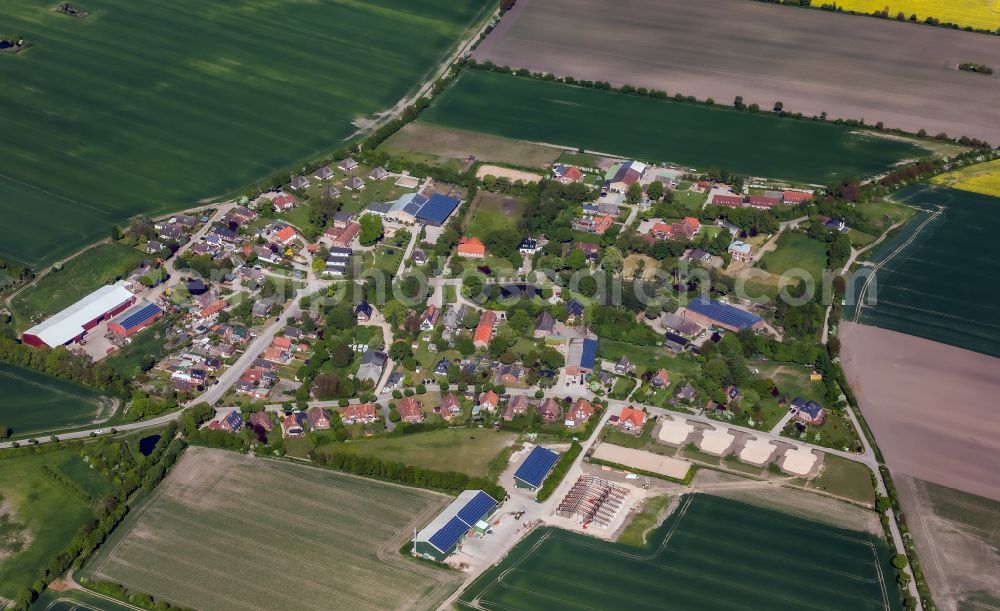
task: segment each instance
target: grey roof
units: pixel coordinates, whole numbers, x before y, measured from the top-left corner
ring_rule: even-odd
[[[308,179],[303,176],[295,176],[290,182],[291,188],[296,189],[302,189],[308,187],[309,183]]]
[[[334,173],[332,169],[328,166],[323,167],[318,169],[314,174],[315,177],[322,180],[326,180],[333,177]]]
[[[666,328],[684,335],[694,335],[698,333],[702,330],[701,326],[674,313],[666,312],[662,318],[662,325]]]
[[[375,180],[381,180],[390,175],[382,166],[378,166],[369,173],[368,177]]]
[[[342,170],[349,170],[358,166],[357,162],[350,157],[349,157],[338,163],[338,168]]]
[[[356,176],[348,180],[344,187],[353,190],[358,190],[364,187],[365,183],[361,178]]]
[[[327,198],[337,198],[340,194],[340,190],[336,186],[332,185],[328,185],[322,190],[321,196]]]
[[[383,215],[388,214],[392,207],[392,202],[384,202],[382,203],[371,203],[367,208],[367,212],[374,214]]]
[[[536,320],[535,331],[538,332],[549,332],[553,330],[556,322],[554,318],[547,312],[542,312]]]

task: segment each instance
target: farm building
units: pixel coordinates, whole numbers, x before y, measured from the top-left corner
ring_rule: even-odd
[[[537,445],[529,454],[514,474],[515,486],[534,490],[540,487],[545,478],[559,459],[560,454]]]
[[[428,200],[420,209],[417,214],[417,220],[422,223],[434,226],[442,226],[459,205],[460,201],[454,198],[439,194],[434,194]]]
[[[483,532],[488,531],[489,525],[485,520],[496,510],[498,502],[482,490],[467,490],[462,493],[424,528],[414,536],[412,554],[436,561],[442,561],[455,551],[468,532],[473,529]]]
[[[135,333],[152,324],[163,316],[163,310],[156,305],[147,301],[142,301],[116,317],[108,323],[108,329],[124,337],[128,337]]]
[[[568,355],[566,362],[566,371],[568,375],[577,375],[588,372],[594,369],[596,362],[598,341],[594,338],[588,337],[581,339],[572,339],[569,344]]]
[[[748,329],[756,331],[764,326],[764,321],[761,317],[736,307],[711,299],[703,297],[690,301],[686,307],[683,314],[684,318],[702,325],[714,325],[736,332]]]
[[[125,311],[136,302],[136,297],[127,289],[124,280],[111,285],[104,286],[25,332],[22,336],[22,341],[26,344],[36,347],[44,346],[55,347],[78,341],[90,330],[101,322],[112,318]]]

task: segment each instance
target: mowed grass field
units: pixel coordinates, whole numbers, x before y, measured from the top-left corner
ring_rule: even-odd
[[[930,180],[933,184],[995,197],[1000,197],[1000,160],[993,160],[988,162],[966,167],[934,177]]]
[[[795,270],[789,277],[801,280],[802,271],[806,272],[813,280],[817,286],[821,286],[823,272],[827,265],[827,248],[826,244],[808,237],[804,232],[796,231],[785,231],[777,240],[775,250],[765,253],[760,262],[768,272],[779,276]]]
[[[993,234],[1000,223],[1000,198],[935,186],[915,185],[896,192],[893,198],[928,211],[919,213],[900,233],[877,247],[870,260],[877,267],[875,287],[868,290],[877,297],[877,304],[855,307],[854,322],[868,324],[1000,357],[1000,323],[996,318],[996,304],[1000,298],[1000,285],[994,280],[1000,276],[1000,248]],[[930,215],[940,208],[940,214],[925,224]]]
[[[465,221],[465,233],[485,240],[490,233],[502,229],[516,229],[527,207],[527,201],[516,197],[481,190],[477,194],[467,214]]]
[[[911,15],[916,15],[918,20],[922,21],[929,17],[935,18],[943,23],[953,23],[963,27],[972,27],[977,29],[994,30],[1000,29],[1000,0],[838,0],[837,5],[845,10],[868,13],[886,10],[891,18],[895,18],[898,13],[903,12],[908,19]]]
[[[111,580],[185,607],[220,610],[283,609],[375,608],[379,609],[434,608],[456,588],[461,576],[402,556],[397,552],[415,527],[422,527],[451,497],[387,484],[300,465],[255,459],[229,452],[191,447],[155,493],[131,514],[83,570],[86,577]]]
[[[5,225],[0,234],[0,255],[38,266],[66,256],[136,213],[157,213],[196,205],[198,201],[232,193],[276,171],[335,148],[358,128],[351,123],[388,109],[425,79],[490,3],[485,0],[317,0],[309,2],[277,2],[266,0],[220,3],[185,0],[141,2],[107,0],[83,7],[91,15],[77,20],[52,10],[54,5],[36,0],[9,0],[0,5],[0,19],[6,32],[19,32],[34,45],[27,52],[0,55],[0,80],[10,85],[0,92],[0,132],[5,135],[0,157],[0,201],[4,201]]]
[[[907,143],[869,137],[839,125],[782,119],[767,113],[750,114],[717,105],[689,104],[586,88],[480,70],[468,70],[422,115],[421,122],[452,128],[473,130],[516,139],[560,145],[653,161],[668,161],[698,167],[718,166],[735,172],[813,183],[827,183],[840,176],[873,174],[904,158],[922,157],[921,150]]]
[[[552,528],[541,528],[528,535],[503,560],[472,583],[459,597],[463,607],[528,610],[561,608],[698,609],[901,609],[900,599],[884,543],[868,534],[846,530],[739,502],[705,495],[683,497],[677,510],[650,536],[645,549],[600,541],[590,537]]]
[[[136,249],[119,243],[99,244],[67,262],[61,270],[52,271],[19,293],[12,301],[17,327],[21,331],[67,307],[104,285],[128,275],[148,257]]]
[[[31,370],[0,362],[0,425],[10,427],[16,436],[29,435],[44,432],[51,432],[84,425],[102,417],[110,417],[111,400],[88,388]]]
[[[487,477],[489,464],[502,450],[513,442],[517,435],[484,429],[443,429],[394,437],[386,437],[347,443],[338,443],[319,447],[317,451],[322,452],[326,449],[354,452],[386,461],[396,462],[441,471],[457,471],[473,477]]]
[[[394,155],[402,155],[427,163],[438,163],[461,160],[471,156],[480,160],[498,162],[531,167],[544,167],[553,163],[561,154],[559,149],[470,131],[449,129],[418,123],[409,123],[390,137],[380,148]]]
[[[112,485],[98,473],[90,470],[75,450],[63,449],[41,454],[22,452],[15,456],[0,458],[0,535],[0,592],[0,597],[11,599],[23,588],[31,585],[43,571],[51,558],[68,544],[80,527],[94,516],[91,506],[41,470],[44,464],[71,477],[87,494],[96,499],[113,492]]]

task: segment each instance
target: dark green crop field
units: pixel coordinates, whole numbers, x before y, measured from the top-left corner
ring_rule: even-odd
[[[88,388],[31,370],[0,363],[0,425],[10,427],[17,436],[49,432],[85,425],[101,417],[107,418],[110,414],[111,400]]]
[[[1000,297],[1000,251],[995,238],[996,229],[1000,226],[1000,198],[942,187],[915,185],[897,192],[893,199],[924,209],[893,239],[879,246],[869,261],[878,267],[867,294],[876,298],[875,305],[863,305],[854,312],[855,321],[909,334],[994,356],[1000,356],[1000,323],[996,316],[996,305]]]
[[[829,610],[900,609],[900,597],[884,543],[870,534],[840,529],[813,521],[712,496],[698,495],[685,497],[674,514],[649,537],[650,544],[644,549],[606,542],[555,528],[539,528],[514,547],[505,559],[474,581],[458,600],[462,606],[484,609],[517,609],[521,611],[576,608],[599,609],[750,609]]]
[[[35,265],[50,263],[107,234],[110,226],[138,213],[159,213],[196,205],[200,200],[228,195],[274,172],[338,147],[357,128],[354,122],[390,108],[427,77],[490,3],[484,0],[314,0],[310,2],[167,0],[103,0],[79,6],[91,14],[82,20],[58,13],[48,0],[6,0],[0,4],[3,33],[20,33],[34,46],[16,55],[0,53],[0,135],[0,206],[6,218],[0,233],[0,255]]]
[[[910,144],[853,133],[850,127],[815,122],[781,119],[769,113],[752,114],[718,106],[688,104],[586,88],[478,70],[469,70],[423,114],[421,121],[451,128],[478,131],[516,139],[575,147],[652,161],[667,161],[698,167],[716,166],[740,173],[814,183],[826,184],[841,176],[875,174],[901,159],[925,156],[926,152]]]

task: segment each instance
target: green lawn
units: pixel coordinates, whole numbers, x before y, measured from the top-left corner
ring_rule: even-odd
[[[646,533],[658,525],[658,519],[670,500],[669,494],[647,498],[640,512],[633,516],[631,520],[619,536],[618,543],[640,547],[646,544]]]
[[[41,470],[42,465],[76,474],[83,469],[87,469],[86,478],[75,480],[89,495],[98,497],[111,491],[110,483],[84,465],[76,450],[61,449],[43,454],[34,454],[26,449],[11,457],[0,458],[0,495],[4,499],[0,504],[0,533],[6,532],[8,539],[0,542],[0,551],[12,554],[0,561],[0,597],[13,598],[23,588],[34,582],[53,556],[66,546],[81,526],[93,517],[91,507],[67,488],[61,485]]]
[[[482,429],[443,429],[428,432],[323,445],[318,448],[319,452],[334,450],[339,451],[347,450],[385,460],[442,471],[457,471],[473,477],[484,477],[488,474],[490,462],[506,447],[514,441],[515,434]]]
[[[626,376],[621,376],[616,381],[609,396],[611,399],[624,400],[628,398],[628,397],[635,388],[637,383],[636,379]]]
[[[167,350],[163,343],[164,327],[162,321],[133,335],[131,343],[121,348],[106,358],[104,362],[125,377],[132,377],[141,373],[143,365],[161,358],[166,355]]]
[[[465,234],[484,239],[493,231],[501,229],[516,229],[527,207],[527,202],[522,199],[501,194],[496,194],[481,190],[473,201],[465,218]]]
[[[875,500],[875,492],[872,481],[870,469],[863,464],[837,456],[826,454],[824,458],[824,463],[821,474],[810,482],[809,487],[828,492],[835,495],[851,499],[862,503],[873,504]]]
[[[454,86],[444,92],[420,119],[426,123],[532,141],[540,141],[656,161],[670,161],[697,167],[719,166],[738,173],[825,184],[840,176],[874,174],[905,158],[920,158],[924,151],[911,144],[857,134],[851,127],[827,123],[781,119],[770,113],[751,114],[720,106],[686,104],[519,77],[480,70],[468,70]]]
[[[115,243],[98,245],[66,263],[63,269],[49,273],[34,285],[18,294],[12,303],[20,330],[28,329],[34,323],[69,306],[103,285],[125,276],[136,268],[146,256],[136,249],[122,244]]]
[[[88,388],[31,370],[0,363],[0,395],[3,399],[0,403],[0,426],[11,427],[15,436],[29,436],[82,426],[101,418],[110,417],[111,400]]]
[[[0,61],[0,82],[18,84],[0,90],[0,129],[6,145],[0,151],[0,200],[18,204],[6,206],[0,255],[39,266],[66,256],[136,213],[159,213],[235,192],[265,176],[301,172],[302,162],[338,147],[358,129],[354,123],[388,109],[418,85],[451,50],[468,27],[493,4],[484,0],[423,0],[416,10],[410,0],[275,2],[271,0],[246,0],[237,4],[181,0],[168,3],[107,0],[82,7],[91,13],[86,19],[71,19],[53,10],[54,4],[30,0],[9,0],[0,5],[0,19],[6,32],[19,32],[34,44],[30,50]]]
[[[811,239],[804,233],[797,231],[786,231],[777,239],[776,250],[766,253],[760,261],[760,267],[773,274],[781,275],[793,270],[797,274],[790,277],[799,278],[799,274],[803,269],[819,286],[822,279],[822,275],[827,263],[827,247],[824,243]]]
[[[706,199],[707,193],[700,193],[687,190],[678,190],[673,192],[673,199],[674,203],[681,205],[690,212],[695,213],[700,210]],[[703,227],[701,231],[705,231],[709,227]]]
[[[663,368],[670,372],[690,377],[696,374],[700,365],[690,356],[675,356],[663,347],[637,346],[627,343],[609,340],[600,340],[598,346],[598,356],[606,361],[617,362],[623,355],[627,355],[631,362],[636,365],[638,374],[649,370]]]

